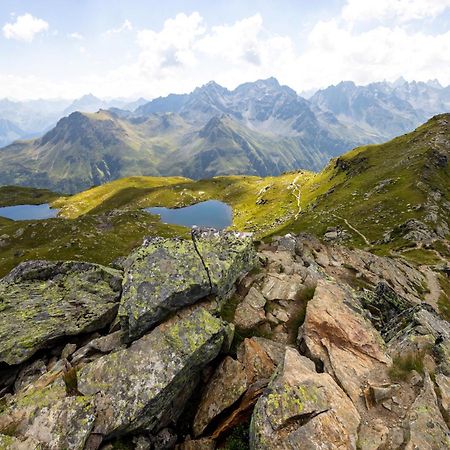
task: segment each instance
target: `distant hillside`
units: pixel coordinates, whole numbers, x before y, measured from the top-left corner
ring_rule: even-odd
[[[276,80],[269,79],[243,85],[231,92],[211,82],[187,96],[171,96],[151,102],[138,108],[134,114],[117,109],[90,114],[74,113],[58,122],[57,126],[41,138],[26,142],[18,142],[0,150],[0,183],[47,188],[70,193],[126,176],[135,175],[177,175],[199,178],[228,174],[277,175],[285,171],[303,168],[318,170],[326,164],[330,157],[338,155],[358,143],[367,142],[367,138],[350,127],[341,125],[332,115],[315,115],[307,102],[286,86],[280,86]],[[97,100],[89,95],[81,101],[84,106]]]
[[[289,87],[280,85],[275,78],[240,85],[231,91],[212,81],[188,94],[173,94],[146,102],[142,99],[128,104],[120,100],[105,101],[89,94],[66,106],[65,113],[69,114],[42,137],[25,142],[16,142],[0,150],[0,184],[12,184],[57,190],[61,192],[72,193],[125,176],[183,176],[196,179],[221,175],[243,175],[268,176],[299,169],[319,171],[333,158],[354,147],[369,143],[378,143],[412,130],[436,112],[450,110],[449,88],[444,88],[436,82],[420,83],[399,80],[395,83],[373,83],[367,86],[357,86],[351,82],[344,82],[317,92],[308,102]],[[6,140],[16,133],[18,137],[30,137],[13,130],[11,123]],[[95,112],[99,108],[111,108]]]

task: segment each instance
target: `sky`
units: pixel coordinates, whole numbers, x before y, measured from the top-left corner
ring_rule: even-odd
[[[300,93],[348,80],[361,84],[384,80],[393,81],[402,76],[409,81],[425,81],[436,78],[444,85],[450,84],[450,0],[200,0],[194,1],[162,0],[0,0],[0,96],[18,100],[42,98],[76,98],[88,93],[104,98],[152,98],[173,93],[185,93],[211,80],[231,89],[242,83],[272,76]]]

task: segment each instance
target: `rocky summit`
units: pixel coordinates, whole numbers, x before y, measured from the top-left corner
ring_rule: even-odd
[[[145,449],[211,450],[218,449],[366,449],[443,449],[449,447],[450,377],[450,325],[438,313],[439,292],[430,289],[434,273],[404,261],[322,242],[308,234],[278,236],[255,247],[251,234],[195,228],[187,238],[149,238],[114,269],[90,263],[34,261],[22,263],[0,281],[1,332],[0,351],[0,448],[5,450],[70,449],[82,450]]]

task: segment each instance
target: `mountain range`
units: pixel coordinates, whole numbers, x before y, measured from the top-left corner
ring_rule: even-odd
[[[288,87],[280,85],[275,78],[241,84],[231,91],[212,81],[188,94],[173,94],[146,102],[142,98],[130,105],[120,101],[104,102],[90,94],[64,107],[63,113],[67,115],[41,137],[14,143],[0,149],[0,184],[12,184],[54,189],[63,192],[72,193],[125,176],[136,175],[168,176],[175,175],[197,178],[231,174],[274,175],[301,168],[319,171],[332,158],[358,145],[382,142],[396,135],[410,131],[434,114],[450,110],[450,87],[444,88],[436,82],[409,82],[404,81],[375,83],[365,86],[357,86],[352,82],[343,82],[319,91],[307,100]],[[14,128],[14,122],[8,118],[4,127],[13,139],[20,136],[21,130],[30,129],[30,124],[22,118],[22,127]],[[45,110],[49,113],[56,114],[56,105]],[[43,121],[45,114],[34,114]]]

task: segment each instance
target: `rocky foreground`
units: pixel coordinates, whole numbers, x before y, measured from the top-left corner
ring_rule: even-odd
[[[151,449],[208,450],[217,448],[240,449],[386,449],[429,450],[449,448],[450,390],[450,326],[436,311],[435,272],[420,270],[403,261],[333,245],[324,245],[309,235],[285,236],[255,249],[250,234],[195,229],[191,240],[151,238],[113,269],[89,263],[34,261],[23,263],[0,281],[0,449]],[[236,442],[235,430],[244,430]]]

